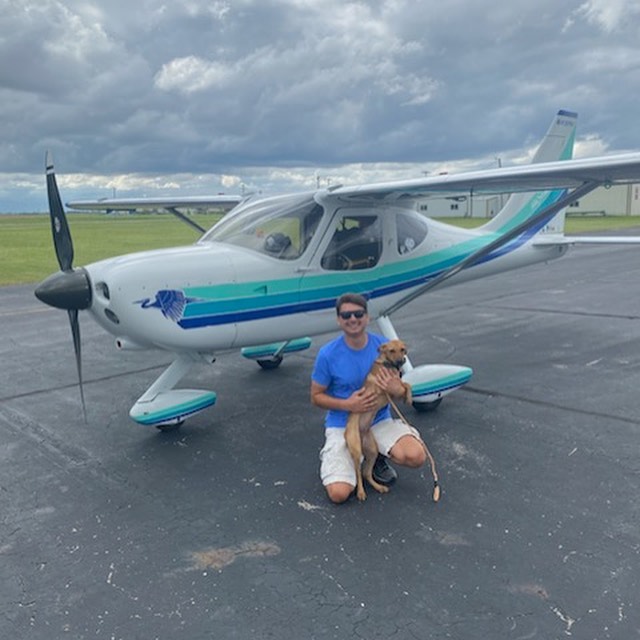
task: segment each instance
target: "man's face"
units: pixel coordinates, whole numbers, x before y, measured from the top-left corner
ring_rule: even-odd
[[[346,302],[341,305],[339,311],[337,319],[340,327],[347,335],[357,335],[365,330],[369,321],[369,317],[366,311],[360,306],[354,303]]]

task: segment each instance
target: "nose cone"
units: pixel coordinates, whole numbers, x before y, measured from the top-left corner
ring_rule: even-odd
[[[47,305],[66,310],[84,310],[90,307],[92,299],[91,285],[88,274],[84,269],[80,268],[70,271],[60,271],[51,275],[40,284],[35,291],[36,297]]]

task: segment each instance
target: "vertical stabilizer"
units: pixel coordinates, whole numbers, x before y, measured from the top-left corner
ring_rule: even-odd
[[[504,233],[534,215],[557,200],[565,194],[564,190],[555,190],[530,193],[520,193],[511,195],[505,205],[493,219],[481,227],[481,230]],[[532,159],[532,163],[542,163],[570,159],[573,153],[577,114],[569,111],[560,110],[556,115]],[[564,209],[541,227],[541,233],[563,233],[565,213]]]

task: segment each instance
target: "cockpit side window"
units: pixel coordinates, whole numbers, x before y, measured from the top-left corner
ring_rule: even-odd
[[[399,254],[407,254],[413,251],[423,242],[427,235],[428,231],[427,221],[418,215],[412,215],[404,213],[398,213],[396,217],[396,226],[397,248]]]
[[[340,218],[330,242],[321,260],[321,265],[324,269],[340,271],[345,270],[356,270],[372,268],[379,262],[382,251],[382,230],[381,219],[375,215],[347,215]]]

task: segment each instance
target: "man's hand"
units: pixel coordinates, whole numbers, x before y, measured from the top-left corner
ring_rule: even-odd
[[[375,408],[377,401],[377,394],[373,391],[367,391],[363,388],[362,388],[352,394],[347,400],[347,410],[356,413],[363,413],[371,410]]]
[[[405,388],[397,371],[392,371],[386,368],[381,367],[378,371],[375,377],[375,381],[378,387],[392,396],[397,397],[403,397],[405,394]]]
[[[357,413],[363,413],[374,409],[377,402],[377,396],[376,392],[372,391],[367,392],[362,388],[354,392],[349,398],[344,399],[332,397],[326,393],[326,387],[312,381],[311,386],[311,401],[315,406],[326,409],[346,411],[351,411]]]

